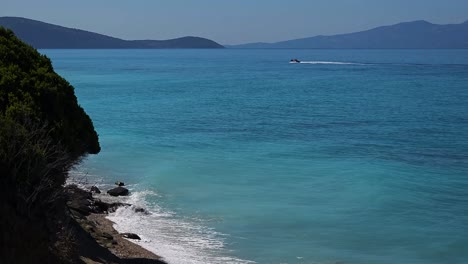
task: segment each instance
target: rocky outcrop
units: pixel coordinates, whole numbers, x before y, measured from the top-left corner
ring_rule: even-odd
[[[144,208],[133,206],[131,204],[118,202],[110,203],[102,201],[93,197],[90,191],[84,190],[72,185],[65,187],[68,207],[70,214],[80,228],[77,228],[77,235],[79,240],[80,254],[86,258],[92,259],[94,254],[105,257],[108,261],[104,261],[101,263],[144,263],[167,264],[157,256],[140,248],[134,244],[130,242],[126,239],[142,240],[137,234],[131,233],[125,233],[119,234],[116,230],[112,228],[112,222],[105,218],[107,213],[113,212],[120,207],[128,207],[138,213],[149,214]],[[127,259],[119,259],[119,257],[135,256],[131,254],[136,254],[145,258],[139,258],[143,262],[139,262],[134,258],[135,262],[127,262]],[[101,250],[97,254],[96,250]],[[111,254],[112,251],[116,255]]]
[[[116,211],[120,207],[131,207],[137,213],[141,213],[146,215],[150,214],[147,210],[141,207],[136,206],[132,207],[132,204],[125,203],[119,202],[114,202],[110,203],[102,201],[93,197],[91,192],[81,189],[74,185],[72,185],[65,188],[67,196],[67,205],[70,211],[75,217],[82,218],[92,213],[101,214],[111,213]],[[128,190],[122,187],[121,186],[113,189],[125,189],[127,194],[128,194]]]
[[[67,201],[67,205],[72,215],[76,217],[81,218],[90,214],[93,210],[93,203],[94,201],[91,192],[86,191],[79,188],[75,186],[69,186],[65,188],[65,190],[68,197]]]
[[[82,218],[92,213],[102,214],[105,213],[114,212],[118,208],[124,206],[131,206],[131,204],[124,203],[118,202],[110,203],[104,202],[98,199],[93,198],[91,192],[79,188],[76,186],[72,185],[66,187],[66,193],[68,197],[67,205],[72,215],[78,218]]]
[[[141,239],[137,234],[131,233],[121,233],[121,237],[122,236],[129,239],[141,240]]]
[[[106,192],[110,195],[113,196],[124,196],[128,195],[129,191],[129,190],[123,187],[119,186],[119,187],[114,188]]]
[[[95,186],[92,186],[90,189],[91,192],[94,193],[100,194],[101,192],[99,188]]]
[[[98,199],[95,199],[94,202],[95,208],[96,206],[98,210],[95,211],[95,213],[109,213],[114,212],[117,208],[122,207],[127,207],[131,206],[131,204],[118,202],[111,203],[107,203],[102,201]]]
[[[139,207],[134,207],[133,210],[138,213],[141,213],[145,215],[149,215],[150,214],[146,209]]]
[[[116,181],[115,184],[120,187],[123,186],[125,186],[124,182],[118,181]]]

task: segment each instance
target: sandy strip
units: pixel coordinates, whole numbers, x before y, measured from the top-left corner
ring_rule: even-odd
[[[119,257],[124,259],[131,258],[141,258],[155,260],[161,260],[161,257],[160,257],[136,244],[135,244],[124,238],[113,228],[113,222],[105,218],[107,216],[104,214],[92,214],[87,217],[87,219],[95,223],[96,227],[100,232],[104,232],[112,235],[114,241],[118,243],[114,244],[110,243],[99,243],[107,248],[114,254]],[[97,241],[100,242],[98,237]]]

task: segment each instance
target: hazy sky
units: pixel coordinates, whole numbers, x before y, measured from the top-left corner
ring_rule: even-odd
[[[354,32],[378,26],[423,19],[430,22],[444,24],[468,21],[468,0],[74,0],[1,0],[0,9],[0,16],[19,16],[70,27],[83,29],[126,39],[166,39],[190,35],[210,38],[222,44],[237,44],[249,42],[271,42],[312,36]]]

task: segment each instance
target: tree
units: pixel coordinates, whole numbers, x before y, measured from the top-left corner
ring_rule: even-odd
[[[35,49],[20,41],[13,32],[0,27],[0,209],[1,213],[0,232],[1,236],[0,263],[15,263],[30,262],[43,263],[64,262],[63,257],[58,252],[64,252],[56,246],[64,227],[63,218],[65,211],[65,202],[61,196],[68,171],[87,154],[97,154],[100,150],[98,137],[90,118],[79,105],[72,86],[65,80],[54,72],[51,62],[47,57],[39,54]]]

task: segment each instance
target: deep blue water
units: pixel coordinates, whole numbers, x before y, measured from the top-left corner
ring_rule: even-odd
[[[102,152],[87,159],[78,170],[88,175],[88,181],[103,186],[116,180],[128,182],[133,194],[132,201],[143,204],[154,213],[150,216],[132,215],[128,212],[118,212],[112,217],[120,230],[135,229],[144,237],[144,246],[162,255],[171,263],[243,263],[250,260],[259,263],[356,263],[362,264],[425,263],[468,263],[468,50],[43,50],[52,60],[56,71],[73,84],[80,103],[90,115],[100,136]],[[308,63],[290,64],[289,60],[296,57]]]

